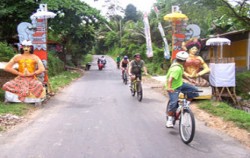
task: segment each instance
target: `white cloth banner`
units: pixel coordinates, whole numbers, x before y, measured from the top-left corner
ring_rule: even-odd
[[[143,19],[144,25],[144,31],[146,40],[147,50],[146,55],[147,53],[147,57],[153,57],[153,53],[151,39],[150,31],[150,27],[147,14],[145,12],[144,17],[144,21]]]
[[[164,58],[166,59],[170,59],[170,53],[168,43],[166,38],[165,35],[163,28],[161,23],[159,21],[158,25],[158,28],[161,35],[163,39],[164,45]],[[156,7],[158,6],[154,6],[154,10],[156,14],[156,15],[158,19],[159,12],[158,8]]]
[[[165,34],[161,23],[159,21],[158,26],[158,28],[161,35],[163,39],[164,43],[164,56],[166,59],[170,59],[170,53],[167,40],[165,36]]]
[[[235,63],[210,63],[209,65],[210,69],[210,73],[209,78],[210,84],[215,87],[235,87]]]

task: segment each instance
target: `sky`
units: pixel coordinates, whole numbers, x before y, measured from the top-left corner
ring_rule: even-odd
[[[117,0],[119,1],[121,6],[125,9],[128,4],[133,4],[137,9],[138,10],[142,11],[143,12],[148,12],[149,14],[151,7],[152,9],[153,3],[157,0]],[[104,0],[100,0],[96,1],[92,0],[81,0],[87,3],[91,6],[96,8],[100,10],[102,9],[102,5],[104,4]]]

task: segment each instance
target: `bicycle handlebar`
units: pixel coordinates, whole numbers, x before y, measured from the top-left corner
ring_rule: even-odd
[[[188,93],[192,93],[203,92],[203,90],[197,90],[193,91],[181,91],[181,93],[188,94]]]

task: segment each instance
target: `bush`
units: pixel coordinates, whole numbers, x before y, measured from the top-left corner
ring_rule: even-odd
[[[13,47],[8,45],[8,44],[4,42],[0,42],[0,61],[8,62],[15,54],[16,56],[16,52],[15,52]]]
[[[48,72],[49,76],[54,76],[64,71],[64,64],[59,58],[54,56],[50,53],[48,53]]]
[[[250,88],[250,72],[248,71],[244,71],[246,72],[238,73],[236,75],[236,93],[245,99],[250,99],[250,94],[249,96]]]

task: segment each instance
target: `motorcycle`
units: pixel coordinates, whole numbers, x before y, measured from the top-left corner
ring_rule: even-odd
[[[101,70],[104,68],[104,65],[102,61],[100,60],[99,59],[97,65],[98,63],[98,69]]]

